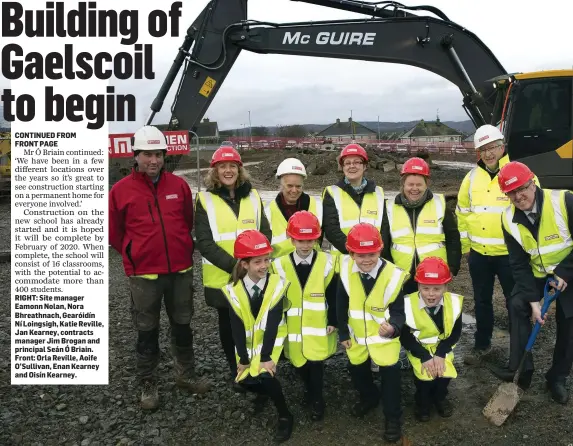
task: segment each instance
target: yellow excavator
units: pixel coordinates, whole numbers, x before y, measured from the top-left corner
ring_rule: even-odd
[[[292,0],[343,10],[368,16],[362,19],[288,23],[282,24],[252,20],[247,17],[247,0],[211,0],[189,28],[166,79],[152,104],[148,126],[162,106],[166,96],[182,67],[183,71],[171,111],[169,129],[195,130],[242,50],[254,52],[363,60],[411,65],[430,71],[454,83],[462,93],[464,109],[476,127],[489,123],[500,127],[504,134],[510,158],[527,164],[537,175],[544,188],[573,189],[573,70],[561,70],[526,73],[507,73],[490,49],[472,32],[451,20],[440,10],[431,6],[407,6],[393,1],[321,0]]]
[[[10,132],[0,130],[0,197],[7,195],[10,195],[11,187],[11,145]]]

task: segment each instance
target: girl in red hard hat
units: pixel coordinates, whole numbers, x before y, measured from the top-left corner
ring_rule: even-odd
[[[460,338],[462,329],[462,315],[463,296],[447,292],[447,285],[452,279],[449,267],[443,259],[436,257],[428,257],[420,263],[416,271],[415,280],[418,285],[418,292],[406,295],[404,300],[406,323],[401,335],[401,340],[413,368],[416,389],[415,398],[415,416],[421,422],[429,421],[431,407],[435,406],[439,415],[445,418],[450,417],[453,411],[450,402],[446,399],[450,380],[458,376],[453,363],[453,348]]]
[[[195,208],[195,233],[198,249],[202,256],[202,277],[205,299],[208,306],[216,308],[218,312],[220,341],[230,369],[230,379],[236,392],[244,392],[243,388],[234,382],[234,378],[237,366],[235,359],[235,350],[229,317],[229,309],[227,301],[221,290],[229,281],[233,268],[237,261],[233,255],[233,244],[238,233],[244,230],[252,229],[259,230],[268,238],[272,237],[269,223],[263,211],[263,204],[257,191],[252,187],[249,176],[244,167],[239,153],[231,146],[222,146],[214,152],[211,161],[211,167],[204,181],[208,190],[198,193]]]
[[[281,355],[287,332],[283,309],[285,295],[290,283],[276,274],[269,273],[271,246],[269,241],[261,232],[254,230],[247,230],[238,235],[234,243],[234,255],[238,260],[233,270],[231,282],[221,289],[231,308],[230,315],[233,338],[236,347],[237,367],[235,380],[248,390],[257,394],[255,411],[262,410],[262,403],[269,397],[274,403],[279,416],[275,439],[280,442],[289,440],[293,425],[293,417],[287,406],[280,383],[276,377],[278,361]]]
[[[407,160],[401,170],[401,186],[400,193],[392,200],[388,200],[386,204],[387,212],[383,224],[382,232],[385,246],[382,256],[411,274],[404,287],[404,293],[408,294],[417,291],[417,285],[414,279],[416,268],[420,262],[427,257],[435,256],[441,258],[448,263],[450,269],[456,276],[460,268],[461,260],[461,246],[460,235],[454,214],[446,205],[445,197],[441,194],[434,193],[429,189],[430,179],[430,167],[423,159],[416,157]]]
[[[295,252],[279,257],[273,261],[273,269],[284,279],[291,282],[286,296],[288,303],[287,318],[288,336],[285,348],[285,355],[297,370],[303,380],[305,388],[303,402],[311,407],[311,419],[316,422],[323,418],[325,406],[323,395],[323,375],[324,361],[336,352],[337,346],[335,329],[336,323],[336,311],[335,307],[337,278],[334,273],[334,263],[330,254],[314,249],[317,241],[321,235],[321,227],[318,218],[309,211],[298,211],[289,218],[286,232],[295,248]]]
[[[381,395],[385,418],[385,427],[384,438],[388,441],[398,441],[401,437],[401,374],[399,361],[400,349],[399,337],[405,320],[402,286],[408,277],[408,273],[380,257],[383,245],[379,229],[370,224],[360,222],[350,230],[346,244],[349,255],[340,256],[340,278],[337,293],[337,318],[340,341],[345,348],[349,359],[349,369],[353,383],[360,396],[359,401],[352,407],[351,414],[360,418],[377,407]],[[378,365],[382,384],[382,395],[373,381],[371,370],[371,363]]]

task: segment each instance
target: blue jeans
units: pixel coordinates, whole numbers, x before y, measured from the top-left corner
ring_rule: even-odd
[[[506,308],[509,309],[508,304],[511,293],[515,283],[513,278],[508,255],[500,256],[485,256],[473,250],[470,250],[468,261],[469,269],[474,293],[476,328],[474,346],[477,349],[484,349],[490,346],[494,324],[493,299],[493,294],[495,278],[497,276],[502,288],[506,303]]]

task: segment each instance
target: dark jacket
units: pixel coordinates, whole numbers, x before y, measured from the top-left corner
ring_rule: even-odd
[[[299,198],[296,203],[296,207],[297,211],[309,211],[311,196],[303,192]],[[289,217],[285,210],[283,201],[281,193],[278,193],[275,199],[275,201],[284,219],[288,222]],[[320,247],[324,236],[324,231],[318,241]],[[322,228],[323,221],[321,221],[320,223]]]
[[[462,255],[460,235],[455,217],[453,211],[446,206],[443,222],[443,227],[445,238],[445,243],[447,254],[447,262],[451,271],[454,276],[458,274],[460,268]],[[393,261],[390,249],[392,242],[390,231],[390,223],[385,212],[385,217],[382,222],[382,234],[384,246],[382,257],[392,262]],[[428,191],[429,192],[425,201],[416,208],[404,208],[409,216],[412,227],[415,230],[417,226],[417,219],[422,208],[428,201],[432,200],[434,196],[432,192]],[[410,271],[410,280],[413,280],[416,268],[420,261],[416,252],[415,258]],[[399,193],[394,199],[394,203],[398,205],[402,205],[402,198]]]
[[[503,234],[508,249],[510,265],[515,282],[512,296],[531,302],[539,302],[543,296],[543,288],[547,279],[536,279],[530,265],[530,256],[514,238],[503,227]],[[554,269],[554,274],[563,279],[569,285],[559,298],[566,317],[573,317],[573,251]],[[524,212],[516,208],[512,222],[525,226],[537,240],[540,221],[533,225]],[[573,195],[570,191],[565,196],[569,230],[573,235]],[[542,189],[537,186],[536,195],[536,200],[538,212],[542,209],[544,198]]]
[[[122,255],[124,270],[127,276],[151,274],[168,274],[188,269],[192,264],[194,246],[191,234],[193,227],[193,200],[190,188],[185,180],[169,172],[162,171],[155,185],[147,175],[133,169],[131,174],[118,181],[111,189],[109,195],[109,244]]]
[[[348,325],[349,296],[341,280],[338,280],[336,303],[337,325],[339,333],[339,341],[345,341],[350,339],[350,335]],[[391,338],[399,337],[405,322],[404,301],[404,295],[401,290],[395,301],[388,306],[390,316],[388,323],[394,327],[394,333]],[[365,281],[361,278],[367,296],[369,295],[375,284],[374,280]],[[382,271],[387,265],[384,259],[382,264],[378,271],[376,281],[379,278]]]
[[[195,234],[197,246],[202,256],[219,268],[231,274],[236,261],[236,259],[215,243],[209,223],[207,214],[200,201],[197,199],[195,214]],[[229,191],[225,188],[220,188],[208,191],[214,194],[225,200],[225,201],[238,217],[240,206],[240,201],[244,198],[248,196],[252,188],[250,182],[245,182],[235,190],[235,200],[229,196]],[[209,288],[205,288],[204,292],[207,305],[219,308],[229,307],[222,291],[218,289]],[[261,212],[261,231],[270,241],[272,237],[269,224],[264,212]],[[261,211],[263,205],[261,202]]]
[[[339,214],[333,198],[329,193],[325,193],[323,203],[323,231],[326,238],[335,248],[344,254],[349,254],[345,246],[347,237],[342,231],[340,227]],[[370,193],[375,192],[376,185],[374,181],[368,179],[366,185],[361,194],[357,194],[351,185],[345,183],[343,178],[336,185],[349,194],[360,207],[365,193]]]

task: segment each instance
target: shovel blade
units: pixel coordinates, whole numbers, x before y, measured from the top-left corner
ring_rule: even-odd
[[[501,426],[512,412],[518,403],[524,391],[516,384],[512,383],[503,383],[498,388],[488,403],[483,410],[483,415],[493,424],[497,426]]]

